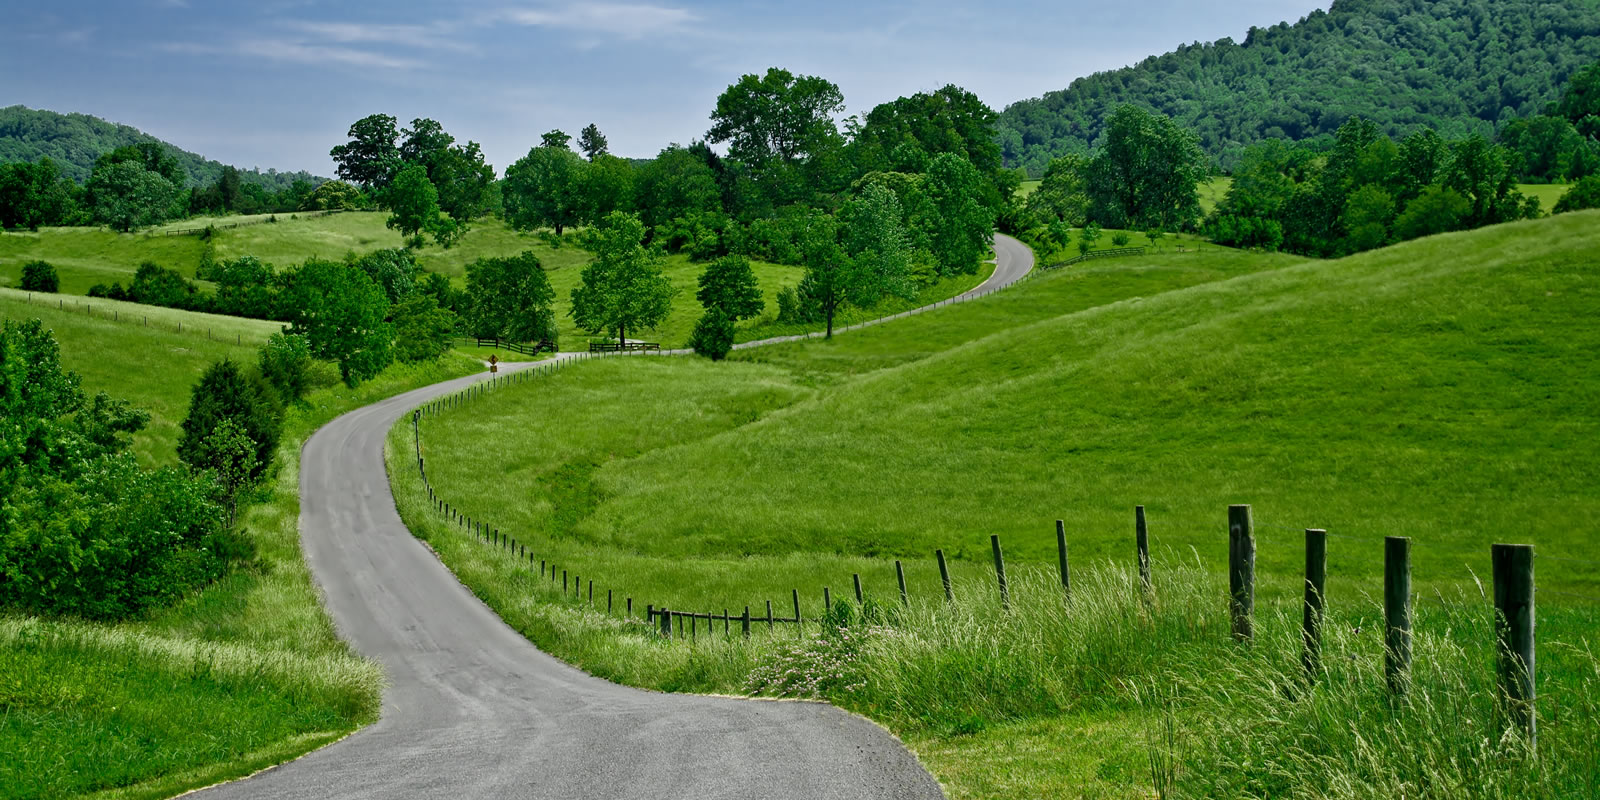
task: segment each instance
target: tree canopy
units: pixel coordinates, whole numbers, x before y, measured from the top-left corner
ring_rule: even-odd
[[[625,343],[629,331],[653,328],[667,317],[676,290],[661,271],[663,258],[658,249],[644,245],[645,227],[636,215],[614,211],[588,233],[586,245],[595,255],[595,260],[582,271],[582,283],[571,292],[571,316],[579,327],[591,333],[606,333]]]

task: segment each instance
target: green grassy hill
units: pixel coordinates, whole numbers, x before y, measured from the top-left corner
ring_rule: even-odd
[[[145,466],[175,463],[179,425],[188,409],[191,388],[208,365],[225,357],[244,364],[255,364],[257,347],[281,324],[108,301],[34,294],[0,288],[0,319],[40,319],[52,330],[60,346],[63,366],[79,374],[88,393],[104,391],[151,413],[151,423],[134,437],[134,451]]]
[[[1600,380],[1593,371],[1599,211],[1430,238],[1333,262],[1207,248],[1069,267],[989,298],[838,337],[740,352],[731,364],[689,358],[592,361],[505,389],[422,423],[432,487],[460,510],[513,536],[537,557],[636,602],[697,611],[788,609],[791,589],[814,620],[825,588],[846,599],[855,574],[875,601],[897,607],[895,561],[904,563],[912,604],[858,641],[760,633],[749,641],[717,635],[670,646],[555,589],[532,565],[485,546],[431,512],[414,470],[410,426],[394,428],[389,465],[402,515],[465,583],[538,645],[595,674],[669,691],[784,693],[784,675],[819,676],[821,696],[882,721],[910,744],[955,798],[1152,797],[1151,759],[1177,759],[1180,796],[1393,796],[1429,784],[1446,796],[1567,797],[1600,779],[1583,749],[1600,731],[1594,678],[1598,548],[1586,528],[1600,505]],[[1497,755],[1492,620],[1479,592],[1489,582],[1489,542],[1531,542],[1539,548],[1541,714],[1548,723],[1537,770]],[[1382,692],[1382,536],[1412,537],[1418,632],[1417,700],[1398,710]],[[1324,686],[1301,702],[1284,702],[1298,672],[1303,527],[1329,528],[1330,664]],[[1226,505],[1243,501],[1255,507],[1260,647],[1242,650],[1229,641],[1225,611]],[[1134,504],[1149,510],[1157,602],[1142,606],[1132,578]],[[1064,609],[1055,576],[1054,519],[1065,519],[1077,588]],[[1012,611],[998,610],[988,536],[1002,535],[1012,582]],[[944,605],[933,549],[952,555],[956,604]]]

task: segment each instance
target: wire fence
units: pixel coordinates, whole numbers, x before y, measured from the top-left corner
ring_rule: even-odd
[[[67,297],[55,294],[58,311],[76,313],[80,311],[87,316],[112,322],[180,334],[199,336],[215,342],[226,343],[226,333],[218,334],[212,328],[193,324],[186,325],[181,321],[167,321],[159,318],[152,320],[147,314],[125,313],[115,305],[108,310],[103,303],[97,310],[96,304],[73,299],[71,309],[67,309]],[[50,305],[45,296],[30,293],[22,298],[17,298],[30,305],[46,308]],[[235,331],[235,345],[243,347],[242,332]]]

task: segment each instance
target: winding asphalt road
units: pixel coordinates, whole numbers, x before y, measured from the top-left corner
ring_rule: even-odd
[[[538,650],[462,586],[407,529],[397,514],[383,462],[383,443],[396,418],[422,403],[486,377],[472,376],[412,391],[343,415],[315,433],[301,452],[302,547],[338,631],[360,652],[382,663],[388,679],[379,721],[345,739],[288,764],[196,793],[207,800],[234,798],[544,798],[566,800],[685,798],[746,798],[812,800],[874,798],[942,798],[941,788],[900,742],[874,723],[823,704],[664,694],[631,689],[590,676]],[[995,276],[969,294],[985,293],[1021,279],[1032,267],[1031,251],[1011,238],[998,237]]]

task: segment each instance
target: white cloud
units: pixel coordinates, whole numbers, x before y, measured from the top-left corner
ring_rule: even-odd
[[[319,66],[339,65],[383,69],[411,69],[423,66],[423,62],[353,48],[308,44],[301,42],[278,39],[252,39],[237,42],[227,46],[182,42],[163,43],[155,47],[166,52],[199,55],[242,55],[283,62]]]
[[[502,20],[526,26],[546,27],[609,35],[627,39],[640,39],[649,35],[678,33],[701,18],[686,9],[641,4],[615,3],[587,3],[579,2],[563,7],[508,9],[498,15]]]

